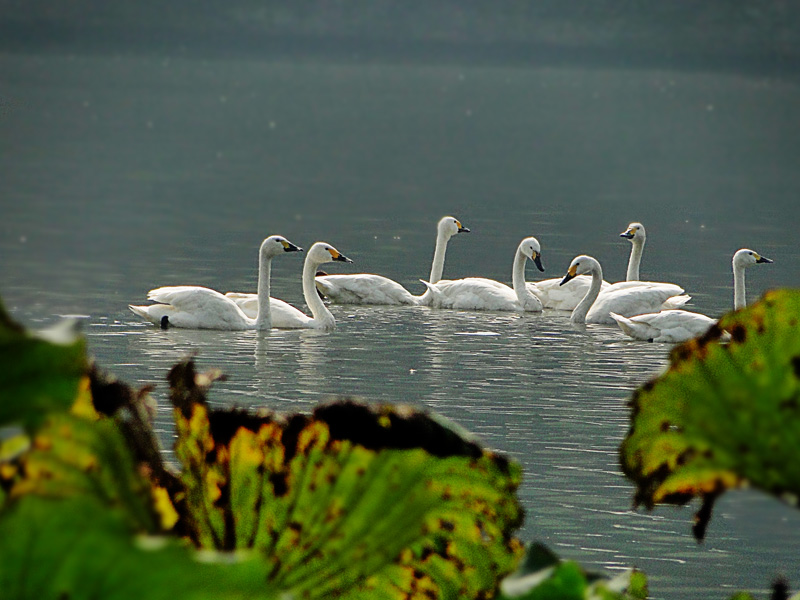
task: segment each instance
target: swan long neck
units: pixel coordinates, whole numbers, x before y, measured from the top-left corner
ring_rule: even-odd
[[[629,258],[627,270],[626,281],[640,281],[640,266],[644,245],[644,240],[634,239],[632,242],[631,252]]]
[[[527,257],[518,249],[515,255],[512,271],[512,285],[517,297],[520,306],[524,308],[526,306],[529,296],[532,295],[526,288],[525,271]]]
[[[734,284],[734,309],[737,310],[746,307],[745,277],[745,270],[743,266],[734,264],[733,266]]]
[[[591,269],[592,282],[589,289],[583,298],[573,311],[570,319],[572,323],[585,323],[588,312],[599,294],[601,289],[603,278],[602,269],[598,264]]]
[[[272,328],[272,324],[270,304],[271,257],[263,255],[265,253],[259,253],[259,272],[257,288],[257,297],[258,313],[255,320],[255,327],[259,330],[268,330]]]
[[[303,278],[302,283],[304,299],[308,307],[312,314],[316,328],[325,329],[333,329],[335,326],[335,319],[332,314],[325,305],[317,292],[315,281],[316,272],[320,264],[311,259],[307,256],[303,269]]]
[[[429,283],[436,283],[442,279],[446,250],[449,239],[445,234],[439,232],[437,235],[435,250],[430,274]]]

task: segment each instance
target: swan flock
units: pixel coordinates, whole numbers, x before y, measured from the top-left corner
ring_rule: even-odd
[[[291,253],[302,253],[303,249],[280,235],[270,235],[259,246],[257,293],[228,292],[224,294],[210,288],[191,285],[163,286],[148,291],[149,305],[129,305],[130,310],[139,317],[163,328],[234,330],[306,329],[333,330],[337,323],[326,303],[339,304],[424,306],[429,308],[485,311],[538,312],[548,309],[571,311],[570,320],[574,325],[593,324],[617,325],[630,338],[652,342],[682,342],[702,334],[716,323],[716,319],[681,308],[691,299],[681,286],[673,283],[641,281],[639,275],[646,235],[644,225],[633,222],[619,235],[632,243],[625,281],[614,283],[605,282],[600,262],[586,254],[575,256],[563,277],[526,282],[526,264],[531,261],[539,271],[544,271],[541,246],[536,237],[526,237],[516,246],[511,269],[511,284],[482,277],[443,279],[445,256],[449,241],[456,235],[471,232],[456,217],[446,216],[438,221],[430,276],[421,280],[425,290],[416,296],[398,282],[384,276],[370,273],[328,274],[317,271],[321,265],[332,262],[353,263],[329,243],[316,241],[305,253],[302,269],[302,292],[310,316],[290,303],[271,296],[270,278],[273,258]],[[744,272],[749,266],[773,262],[753,250],[741,249],[733,255],[734,308],[738,309],[746,305]]]

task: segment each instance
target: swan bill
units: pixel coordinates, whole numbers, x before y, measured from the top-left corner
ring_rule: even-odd
[[[539,270],[539,271],[544,272],[545,270],[542,263],[541,259],[541,255],[538,253],[534,253],[533,257],[532,259],[534,263]]]
[[[285,252],[303,252],[303,248],[293,244],[287,240],[281,240],[281,245],[282,243]]]
[[[626,231],[619,234],[621,238],[632,239],[634,236],[634,232],[632,228],[630,228],[626,230]]]
[[[333,260],[336,261],[348,263],[353,263],[353,261],[333,248],[328,248],[328,251],[331,255]]]
[[[573,279],[577,274],[577,265],[571,265],[568,270],[567,274],[564,277],[559,285],[563,285]]]
[[[756,254],[756,263],[772,263],[775,262],[771,259],[765,257],[758,254]]]
[[[456,221],[456,224],[458,228],[458,233],[470,233],[471,231],[469,228],[463,227],[460,221]]]

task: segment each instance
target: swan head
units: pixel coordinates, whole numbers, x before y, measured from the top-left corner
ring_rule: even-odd
[[[459,233],[469,233],[470,229],[463,227],[459,220],[451,216],[444,216],[438,223],[437,229],[439,234],[449,238]]]
[[[593,273],[599,269],[599,264],[597,260],[587,255],[580,255],[573,259],[566,274],[560,283],[561,286],[565,284],[576,276]]]
[[[538,269],[543,272],[545,270],[541,261],[541,249],[538,240],[534,237],[529,237],[524,239],[523,239],[519,246],[519,250],[524,256],[533,261]]]
[[[640,223],[634,222],[629,224],[626,230],[620,234],[620,237],[626,238],[632,243],[639,242],[643,243],[646,238],[646,232],[644,226]]]
[[[282,236],[278,235],[274,235],[263,240],[259,251],[265,256],[271,258],[279,255],[285,252],[303,252],[302,248],[292,243]]]
[[[748,267],[758,263],[772,263],[773,261],[750,249],[740,249],[733,255],[733,269]]]
[[[323,242],[317,242],[309,249],[306,260],[314,263],[318,265],[334,261],[352,263],[353,261],[342,254],[332,246],[330,244]]]

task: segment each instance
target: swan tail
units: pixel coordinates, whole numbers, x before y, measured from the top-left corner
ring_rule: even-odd
[[[664,301],[661,307],[662,310],[676,309],[681,307],[688,303],[691,298],[690,295],[683,294],[681,295],[673,296]]]
[[[653,341],[653,339],[659,336],[660,332],[646,323],[636,323],[630,319],[616,313],[610,311],[610,315],[624,333],[630,337],[635,339]]]
[[[147,321],[157,325],[160,324],[163,317],[168,315],[167,311],[158,311],[157,307],[166,305],[155,305],[143,306],[129,305],[129,309],[136,315]]]
[[[419,279],[426,286],[426,290],[419,300],[418,304],[424,306],[433,306],[436,301],[441,299],[440,290],[433,284],[425,280]]]

